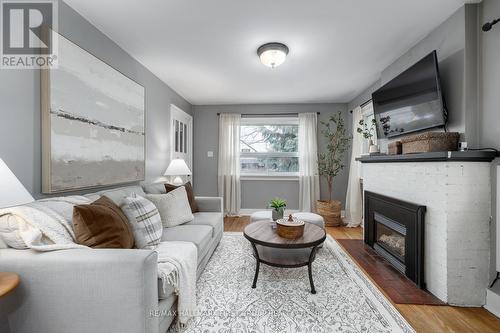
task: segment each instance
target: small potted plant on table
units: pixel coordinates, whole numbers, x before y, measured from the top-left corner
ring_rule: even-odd
[[[275,221],[279,219],[282,219],[284,215],[284,211],[287,204],[286,200],[279,198],[275,198],[270,201],[269,205],[272,209],[273,207],[272,213],[272,217],[273,221]]]
[[[325,138],[327,143],[326,152],[319,154],[318,165],[319,175],[325,177],[328,185],[329,200],[318,200],[316,205],[317,213],[323,217],[326,226],[339,226],[342,224],[341,213],[342,202],[336,200],[332,200],[333,184],[334,179],[344,167],[344,156],[350,145],[351,137],[347,132],[342,115],[340,112],[338,114],[331,116],[328,122],[320,122],[326,127],[321,132]]]

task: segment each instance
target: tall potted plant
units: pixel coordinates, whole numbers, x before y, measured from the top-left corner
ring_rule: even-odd
[[[329,122],[320,122],[325,128],[321,131],[327,143],[326,152],[318,154],[318,167],[319,175],[325,178],[328,185],[329,200],[318,200],[316,205],[317,211],[324,219],[327,226],[338,226],[342,224],[341,215],[341,202],[336,200],[332,200],[333,187],[334,179],[344,167],[344,158],[346,151],[350,148],[351,137],[348,133],[341,112],[330,117]]]

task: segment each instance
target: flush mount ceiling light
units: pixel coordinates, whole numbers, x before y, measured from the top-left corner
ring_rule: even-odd
[[[258,48],[257,53],[263,65],[274,68],[280,65],[284,62],[289,51],[288,47],[281,43],[274,42],[272,43],[267,43],[263,45]]]

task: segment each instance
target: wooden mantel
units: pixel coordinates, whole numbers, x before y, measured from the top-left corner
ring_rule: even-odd
[[[402,162],[454,162],[452,161],[461,162],[490,162],[497,157],[497,153],[493,151],[446,151],[444,152],[437,152],[423,153],[399,155],[368,155],[357,158],[356,160],[365,163],[379,163]]]

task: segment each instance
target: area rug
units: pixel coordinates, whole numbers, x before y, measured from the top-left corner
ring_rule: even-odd
[[[194,317],[182,331],[187,332],[222,332],[227,333],[238,332],[279,333],[340,332],[415,332],[412,328],[392,305],[355,264],[334,239],[328,236],[324,247],[319,250],[313,266],[313,273],[317,294],[310,294],[307,267],[289,269],[277,268],[261,265],[257,289],[251,288],[255,267],[255,263],[250,243],[239,233],[224,233],[223,238],[197,283],[198,315]]]
[[[369,246],[364,243],[363,240],[347,239],[338,239],[337,241],[342,247],[387,295],[394,303],[399,304],[437,305],[447,305],[427,291],[419,288],[410,280],[400,273],[388,262],[379,255]]]

